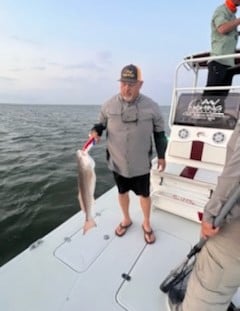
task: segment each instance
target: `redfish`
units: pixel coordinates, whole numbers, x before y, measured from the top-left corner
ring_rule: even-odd
[[[94,196],[96,181],[95,167],[95,163],[93,159],[86,150],[78,150],[77,153],[78,177],[78,198],[81,210],[85,213],[85,223],[83,229],[83,234],[85,234],[88,230],[92,228],[96,225],[93,214],[94,201]]]

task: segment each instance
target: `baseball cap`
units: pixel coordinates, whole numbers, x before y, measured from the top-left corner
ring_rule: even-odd
[[[132,64],[124,66],[121,72],[121,78],[118,80],[124,82],[128,82],[133,83],[138,81],[142,81],[142,76],[140,68]]]

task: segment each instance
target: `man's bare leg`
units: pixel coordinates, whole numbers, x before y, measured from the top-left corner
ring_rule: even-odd
[[[126,231],[128,226],[132,223],[129,212],[129,201],[130,203],[129,197],[129,193],[127,192],[123,194],[120,194],[119,192],[118,197],[119,202],[122,212],[123,216],[123,220],[122,221],[116,229],[116,231],[115,231],[118,236],[122,236]]]
[[[151,198],[149,197],[140,196],[140,203],[143,213],[144,221],[143,219],[143,224],[144,236],[147,243],[153,243],[155,240],[155,236],[152,230],[150,222],[151,204]]]

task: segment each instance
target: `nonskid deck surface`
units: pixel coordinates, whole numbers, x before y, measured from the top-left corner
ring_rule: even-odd
[[[83,217],[82,213],[77,214],[52,232],[43,238],[41,243],[36,243],[7,264],[0,268],[0,309],[7,311],[26,311],[85,310],[89,311],[102,310],[167,310],[166,303],[166,295],[159,290],[159,285],[169,272],[184,259],[191,246],[197,242],[199,237],[199,224],[157,209],[152,211],[152,226],[156,235],[156,242],[152,245],[147,245],[144,240],[143,232],[141,227],[142,221],[142,215],[138,200],[135,195],[131,195],[131,213],[133,224],[125,236],[120,238],[115,236],[114,229],[121,220],[121,214],[117,201],[117,191],[115,187],[96,200],[97,226],[85,235],[82,235]],[[123,275],[129,276],[129,280],[124,280]]]

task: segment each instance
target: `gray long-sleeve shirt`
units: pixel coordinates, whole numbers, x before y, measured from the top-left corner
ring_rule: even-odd
[[[160,111],[160,106],[147,96],[140,94],[134,103],[128,103],[123,100],[120,94],[118,94],[110,99],[102,106],[100,114],[99,121],[107,130],[107,148],[109,155],[108,163],[109,169],[118,173],[123,176],[128,178],[143,175],[149,173],[151,165],[152,151],[152,141],[153,133],[164,133],[164,121]]]

